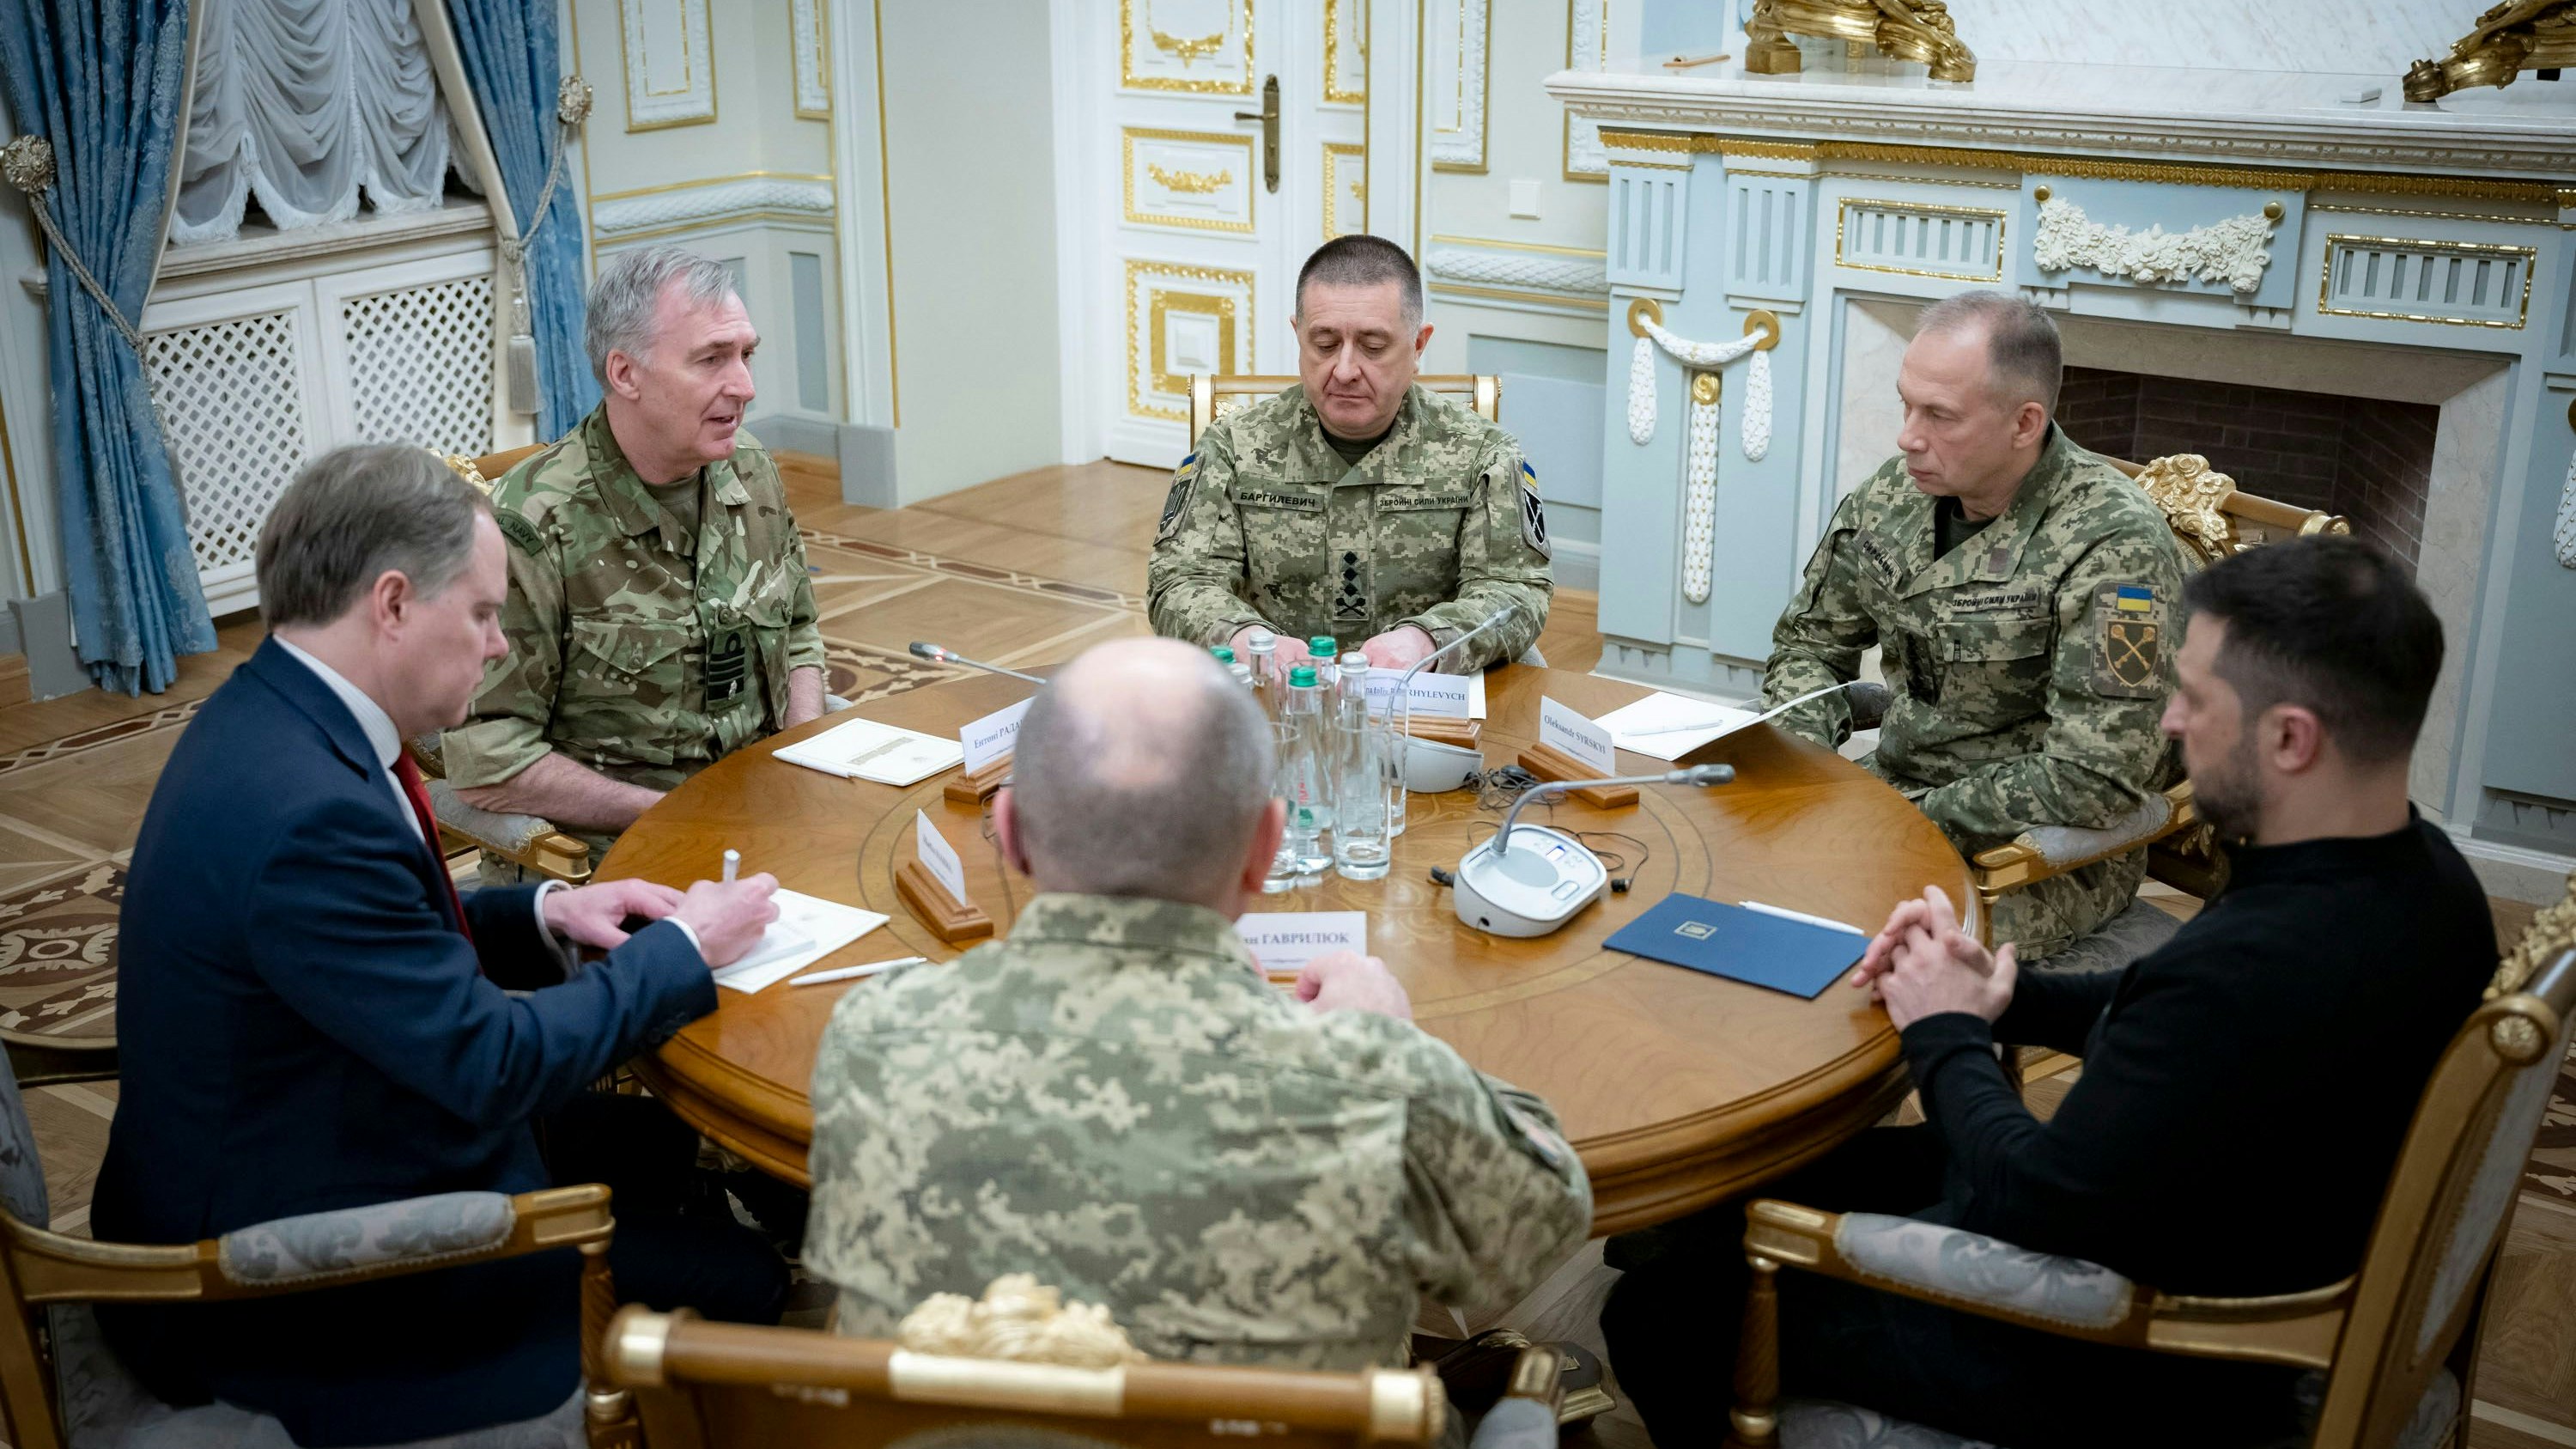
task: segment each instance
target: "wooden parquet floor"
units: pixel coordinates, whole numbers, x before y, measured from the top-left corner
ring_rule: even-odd
[[[876,510],[839,503],[837,470],[829,460],[782,453],[792,504],[808,537],[835,692],[861,700],[951,676],[910,657],[905,646],[920,638],[1002,665],[1055,662],[1101,640],[1146,632],[1143,607],[1146,554],[1169,480],[1164,473],[1106,463],[1035,470],[902,510]],[[21,661],[0,662],[0,964],[65,946],[12,935],[11,922],[74,891],[103,865],[124,865],[160,767],[195,708],[257,645],[263,633],[255,617],[226,621],[215,653],[186,660],[170,693],[134,701],[96,693],[30,703]],[[2472,1443],[2482,1449],[2576,1446],[2576,1205],[2525,1192],[2496,1281]],[[85,1234],[90,1192],[116,1106],[117,1084],[108,1082],[40,1088],[26,1094],[59,1230]],[[1614,1279],[1593,1244],[1562,1267],[1531,1298],[1490,1320],[1539,1337],[1600,1345],[1596,1314]],[[1601,657],[1592,596],[1560,591],[1541,647],[1557,667],[1590,670]],[[1642,1449],[1651,1441],[1624,1409],[1569,1437],[1569,1442]],[[2033,1105],[2051,1111],[2078,1069],[2070,1065],[2031,1084]],[[2498,901],[2499,927],[2518,928],[2529,909]],[[1727,1374],[1712,1365],[1711,1393],[1721,1393]],[[1713,1397],[1710,1424],[1722,1423],[1723,1402]]]

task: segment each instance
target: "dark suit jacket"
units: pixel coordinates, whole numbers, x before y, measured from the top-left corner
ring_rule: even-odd
[[[92,1211],[100,1239],[183,1243],[278,1217],[456,1190],[524,1191],[548,1186],[532,1123],[624,1059],[716,1006],[710,972],[679,927],[654,925],[570,980],[536,922],[529,887],[476,891],[464,904],[474,943],[458,932],[434,865],[353,716],[317,675],[271,640],[210,698],[175,748],[154,792],[129,869],[120,933],[121,1098]],[[218,1397],[274,1414],[306,1446],[395,1442],[544,1413],[577,1384],[576,1256],[565,1252],[263,1302],[103,1312],[112,1344],[166,1398]]]

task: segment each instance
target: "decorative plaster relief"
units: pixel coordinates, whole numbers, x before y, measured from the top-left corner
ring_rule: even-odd
[[[1608,33],[1605,13],[1607,0],[1569,0],[1566,64],[1569,70],[1600,71],[1607,67]],[[1601,142],[1599,121],[1575,114],[1570,106],[1564,123],[1563,172],[1567,180],[1607,180],[1608,156]]]
[[[1488,87],[1488,37],[1491,0],[1434,0],[1426,19],[1432,71],[1428,99],[1431,108],[1430,143],[1435,169],[1483,172],[1486,168],[1486,118]]]
[[[605,245],[641,232],[714,223],[757,213],[790,213],[827,221],[834,212],[834,190],[828,181],[755,176],[594,203],[591,222],[595,240]]]
[[[620,0],[623,76],[629,133],[717,120],[711,34],[706,0]]]
[[[1517,287],[1591,295],[1605,294],[1609,288],[1605,265],[1599,261],[1539,254],[1480,252],[1454,248],[1435,248],[1426,255],[1427,268],[1438,278],[1459,282]]]
[[[830,119],[831,110],[828,67],[824,55],[826,47],[824,0],[791,0],[791,23],[794,58],[795,114],[804,119]]]
[[[2033,242],[2034,259],[2041,272],[2058,272],[2081,266],[2151,286],[2196,279],[2206,282],[2225,281],[2235,292],[2251,294],[2260,287],[2274,228],[2273,220],[2260,213],[2242,215],[2176,235],[2153,225],[2145,232],[2091,222],[2079,206],[2058,197],[2040,205],[2038,230]]]

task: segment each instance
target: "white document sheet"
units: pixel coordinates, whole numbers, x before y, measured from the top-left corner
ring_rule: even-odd
[[[775,758],[827,774],[904,787],[963,762],[964,752],[959,739],[938,737],[862,719],[848,721],[811,738],[774,751]]]
[[[888,921],[885,915],[780,888],[772,897],[781,914],[765,929],[762,939],[745,956],[712,975],[716,984],[747,993],[756,992],[838,950]]]
[[[1659,692],[1597,718],[1596,723],[1612,730],[1617,747],[1671,762],[1757,718],[1754,711],[1731,708],[1663,692]],[[1705,729],[1670,731],[1666,727],[1705,722]]]

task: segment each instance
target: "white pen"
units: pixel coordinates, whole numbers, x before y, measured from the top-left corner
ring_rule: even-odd
[[[795,978],[788,983],[792,986],[827,983],[871,975],[896,966],[923,963],[927,958],[916,955],[822,971]]]
[[[1742,908],[1769,915],[1843,932],[1864,935],[1870,934],[1856,926],[1836,920],[1750,900],[1745,900],[1738,903]]]
[[[722,865],[722,882],[727,883],[736,883],[740,862],[740,853],[737,849],[728,848],[723,852]]]

